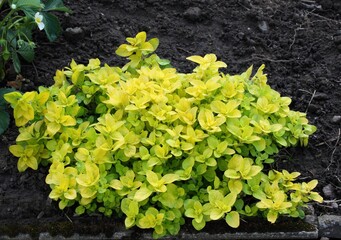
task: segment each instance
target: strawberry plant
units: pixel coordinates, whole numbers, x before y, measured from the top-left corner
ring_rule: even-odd
[[[62,0],[50,0],[46,1],[38,0],[0,0],[0,16],[2,19],[0,22],[0,33],[1,37],[0,44],[0,82],[4,80],[6,72],[6,66],[7,62],[11,61],[17,74],[21,72],[21,58],[28,62],[32,62],[34,58],[34,49],[36,45],[32,39],[32,31],[37,27],[41,30],[45,31],[47,37],[50,41],[54,41],[61,32],[61,28],[58,18],[50,12],[55,11],[70,12],[70,10],[64,6]]]
[[[71,62],[70,66],[56,72],[54,85],[50,87],[41,87],[35,92],[20,93],[16,92],[6,94],[5,98],[13,107],[15,121],[20,133],[10,150],[18,159],[18,169],[23,172],[28,168],[37,169],[40,164],[49,165],[49,173],[45,179],[51,190],[49,197],[59,202],[60,210],[74,205],[77,215],[97,211],[109,216],[123,216],[126,228],[135,226],[145,229],[153,228],[155,237],[178,233],[186,218],[190,218],[195,229],[202,230],[209,221],[224,219],[229,226],[237,229],[243,217],[264,217],[273,224],[280,215],[304,218],[304,208],[309,201],[321,202],[322,198],[314,190],[318,181],[297,182],[298,173],[271,169],[272,157],[283,147],[308,144],[308,137],[316,131],[315,126],[309,124],[305,114],[289,109],[291,98],[281,96],[268,85],[263,64],[252,76],[252,68],[239,75],[224,74],[218,69],[226,67],[225,63],[217,60],[216,55],[192,56],[187,59],[197,64],[192,73],[180,73],[169,65],[169,61],[159,58],[154,52],[159,44],[157,39],[147,40],[145,31],[132,38],[127,38],[128,44],[121,45],[115,53],[131,60],[123,67],[102,65],[98,59],[91,59],[87,65]]]

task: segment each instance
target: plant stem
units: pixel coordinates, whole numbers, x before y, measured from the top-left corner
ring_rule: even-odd
[[[12,28],[15,24],[23,20],[23,17],[21,16],[16,16],[12,18],[12,22],[15,18],[18,18],[18,20],[17,20],[11,24],[8,28],[8,30]]]
[[[0,29],[5,25],[3,24],[7,24],[6,23],[13,13],[17,11],[15,9],[11,9],[11,10],[6,16],[0,23]]]

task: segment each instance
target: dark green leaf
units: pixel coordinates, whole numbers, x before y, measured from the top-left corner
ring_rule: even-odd
[[[15,72],[18,73],[22,72],[21,71],[21,65],[17,52],[14,51],[10,54],[12,54],[12,60]]]
[[[36,28],[36,23],[32,21],[28,21],[23,23],[18,26],[17,25],[17,29],[18,35],[19,35],[24,39],[28,38],[31,42],[32,40],[32,30]]]
[[[51,14],[46,12],[42,12],[43,17],[43,21],[45,25],[45,27],[44,29],[49,41],[53,41],[57,39],[61,32],[61,27],[59,21],[57,17]]]
[[[61,11],[70,13],[72,11],[69,8],[65,7],[62,1],[63,0],[48,0],[46,4],[45,3],[44,11]]]
[[[17,51],[17,53],[21,55],[27,62],[32,62],[34,58],[34,50],[32,46],[31,44],[30,46],[30,44],[26,42],[22,42],[21,45]]]
[[[24,6],[22,6],[21,9],[25,14],[28,17],[32,19],[34,19],[35,14],[40,11],[40,7]]]
[[[14,48],[15,49],[17,45],[17,32],[15,30],[11,29],[9,30],[8,30],[6,35],[6,39],[9,44],[6,46],[8,47],[10,46]]]
[[[40,0],[18,0],[12,3],[16,4],[17,8],[23,9],[21,8],[23,7],[40,8],[41,4]]]

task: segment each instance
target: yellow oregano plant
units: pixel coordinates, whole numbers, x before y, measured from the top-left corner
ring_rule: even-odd
[[[59,202],[60,210],[74,205],[77,214],[99,211],[108,216],[112,215],[125,217],[125,227],[154,228],[154,237],[177,234],[186,217],[192,219],[193,228],[202,230],[208,221],[224,219],[229,226],[237,229],[241,218],[263,216],[273,224],[280,215],[303,218],[305,204],[311,201],[322,202],[322,197],[312,190],[318,185],[316,179],[306,183],[296,182],[299,173],[271,169],[272,157],[282,147],[294,146],[298,144],[307,145],[309,136],[317,129],[309,124],[305,114],[289,109],[290,98],[281,96],[267,84],[263,64],[252,77],[252,68],[239,75],[224,74],[218,69],[227,67],[225,63],[218,61],[216,55],[192,56],[187,59],[198,64],[191,73],[179,73],[168,61],[153,54],[159,44],[156,38],[147,41],[146,32],[140,32],[133,38],[127,38],[128,44],[121,45],[115,53],[131,60],[122,68],[102,65],[98,59],[90,59],[88,65],[78,64],[74,61],[67,67],[56,72],[54,85],[50,87],[40,87],[38,91],[22,93],[14,92],[5,95],[5,99],[11,104],[19,131],[16,145],[10,146],[11,153],[18,158],[18,169],[23,172],[28,168],[37,169],[40,164],[50,165],[46,181],[51,187],[50,198]]]

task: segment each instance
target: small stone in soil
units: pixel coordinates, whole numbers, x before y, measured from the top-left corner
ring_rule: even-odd
[[[341,44],[341,35],[338,35],[334,36],[334,43],[337,45]]]
[[[327,184],[329,185],[324,186],[322,190],[325,197],[329,199],[334,199],[335,197],[334,188],[331,184]]]
[[[237,35],[238,39],[242,40],[245,36],[245,33],[241,32],[240,31]]]
[[[268,32],[269,28],[268,23],[267,22],[263,20],[264,21],[260,21],[258,25],[258,28],[264,33]]]
[[[337,209],[339,208],[339,206],[336,202],[332,202],[331,205],[332,208]]]
[[[341,121],[341,116],[340,115],[336,115],[332,117],[331,122],[334,123],[340,123]]]
[[[84,30],[80,27],[76,27],[72,28],[67,28],[64,33],[65,38],[67,41],[74,42],[82,40],[84,37]]]
[[[184,17],[188,20],[193,22],[201,20],[202,14],[202,10],[198,7],[191,7],[187,9],[184,13]]]

